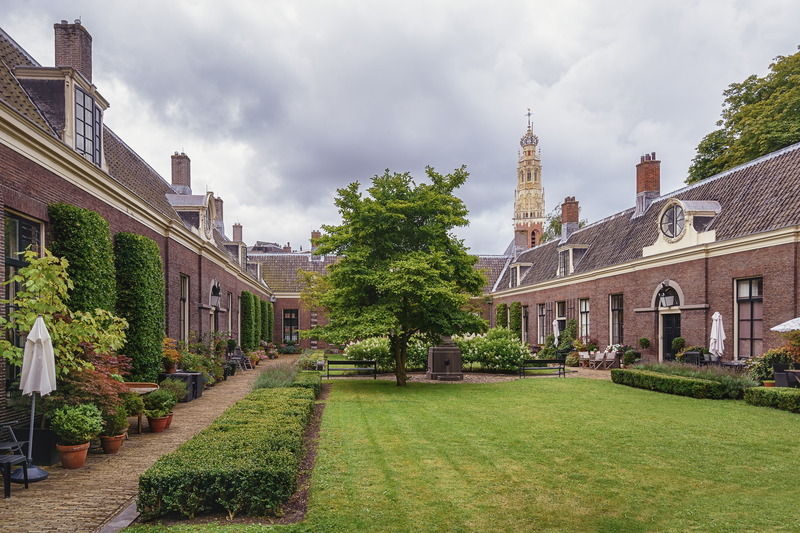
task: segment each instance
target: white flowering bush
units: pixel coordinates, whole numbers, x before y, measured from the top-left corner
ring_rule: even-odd
[[[374,337],[351,343],[344,349],[344,356],[350,360],[376,360],[379,371],[394,371],[395,367],[395,359],[394,355],[390,350],[390,342],[388,338],[384,337]]]
[[[522,360],[531,357],[530,351],[514,333],[504,328],[494,328],[488,332],[483,344],[484,352],[482,364],[484,369],[491,370],[500,370],[504,371],[513,370],[517,370]]]
[[[430,343],[425,341],[418,335],[414,335],[409,340],[407,350],[406,365],[407,369],[424,370],[427,368],[428,354],[428,349],[431,345]]]
[[[453,335],[451,340],[461,349],[462,357],[462,368],[469,364],[471,369],[475,363],[480,363],[484,360],[485,354],[485,344],[486,334],[467,334],[465,335]]]

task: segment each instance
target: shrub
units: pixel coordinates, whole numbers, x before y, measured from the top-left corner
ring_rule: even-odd
[[[145,519],[152,519],[170,512],[176,512],[191,519],[197,514],[226,511],[231,518],[238,513],[260,516],[275,510],[295,492],[297,472],[303,449],[303,430],[313,414],[314,392],[301,387],[256,390],[227,410],[208,427],[169,454],[162,457],[140,477],[137,507]]]
[[[460,347],[462,354],[462,368],[469,363],[471,370],[474,363],[482,363],[485,353],[485,344],[486,334],[477,334],[471,333],[463,335],[453,335],[452,340]]]
[[[646,337],[643,337],[638,340],[638,344],[642,349],[646,349],[650,347],[650,339]]]
[[[265,388],[274,388],[289,387],[295,379],[297,375],[297,371],[296,367],[287,363],[269,365],[258,377],[253,384],[253,390]]]
[[[559,344],[558,348],[561,350],[567,349],[571,347],[577,336],[577,322],[574,318],[567,321],[564,331],[560,333],[559,340]]]
[[[699,368],[693,365],[667,362],[669,363],[642,364],[636,368],[640,369],[665,374],[716,381],[722,384],[725,388],[725,395],[732,399],[737,399],[743,396],[745,389],[756,386],[759,384],[746,374],[739,373],[736,370],[719,366],[708,366],[703,368]]]
[[[78,406],[66,406],[56,411],[51,419],[51,427],[61,439],[65,445],[77,445],[86,443],[96,438],[103,429],[103,419],[100,411],[94,404],[85,404]]]
[[[162,389],[158,389],[147,394],[144,398],[144,414],[149,418],[160,418],[166,416],[170,413],[177,402],[172,392]]]
[[[344,358],[351,360],[375,360],[379,371],[395,371],[396,359],[394,354],[390,352],[390,343],[388,338],[382,337],[373,337],[349,344],[344,351]]]
[[[235,339],[231,338],[227,340],[227,346],[226,344],[227,351],[228,353],[232,353],[235,349],[237,347],[237,343]]]
[[[295,364],[298,369],[305,370],[314,370],[316,367],[316,362],[318,361],[318,357],[313,349],[306,349],[298,359]]]
[[[59,203],[48,206],[51,239],[50,250],[55,256],[67,258],[69,264],[68,271],[74,287],[67,292],[70,296],[68,306],[70,310],[92,313],[99,308],[113,313],[116,301],[116,285],[113,246],[108,222],[95,212],[63,203]]]
[[[579,364],[579,356],[577,352],[573,352],[568,355],[565,360],[565,366],[573,367],[577,367]]]
[[[136,416],[144,411],[144,402],[140,394],[132,393],[128,393],[122,396],[123,403],[123,407],[127,413],[131,416]]]
[[[162,347],[165,314],[164,291],[165,285],[159,246],[153,240],[140,235],[120,232],[114,236],[117,294],[117,311],[120,317],[126,319],[129,325],[125,347],[120,351],[131,359],[132,369],[132,381],[155,382],[161,369]]]
[[[645,389],[672,394],[697,398],[720,399],[725,397],[726,390],[724,384],[714,381],[659,373],[641,370],[611,369],[611,376],[614,383]]]
[[[774,375],[773,364],[778,363],[789,364],[793,363],[792,355],[785,347],[768,350],[763,356],[750,358],[747,363],[749,375],[755,380],[762,384],[766,380],[774,380]]]
[[[254,351],[260,347],[262,323],[260,298],[256,294],[252,294],[253,306],[253,343],[250,351]]]
[[[636,359],[636,352],[633,350],[628,350],[624,353],[623,358],[623,364],[627,366],[629,366],[633,364]]]
[[[270,332],[269,317],[269,302],[262,300],[260,303],[260,315],[261,321],[260,340],[267,342],[271,341],[269,333]]]
[[[483,368],[491,370],[516,370],[523,359],[532,357],[529,350],[514,333],[504,328],[494,328],[487,333],[484,345],[484,355],[481,361]]]
[[[267,342],[273,342],[274,340],[273,332],[274,326],[274,306],[271,302],[267,302],[268,311],[267,312],[268,323],[267,328],[267,339],[266,337]]]
[[[509,313],[509,330],[515,334],[521,339],[522,337],[522,309],[521,302],[511,302]]]
[[[508,313],[508,307],[506,303],[501,303],[497,305],[496,314],[495,327],[507,328],[509,318]]]
[[[754,387],[746,390],[744,394],[744,400],[751,405],[760,406],[789,411],[795,413],[800,413],[800,389],[790,388],[772,388]]]
[[[168,377],[159,383],[160,390],[165,390],[172,394],[176,402],[184,401],[187,393],[187,385],[185,381]]]
[[[306,388],[312,390],[315,398],[318,398],[321,392],[321,373],[314,371],[310,372],[298,372],[295,379],[290,386],[293,387]]]
[[[683,352],[685,347],[686,343],[685,339],[682,337],[678,337],[674,339],[673,339],[671,347],[675,353],[682,352]]]
[[[407,369],[423,370],[427,370],[428,354],[428,348],[432,345],[417,335],[413,335],[409,340],[407,348],[406,365]],[[462,354],[462,364],[463,362],[463,352]],[[453,339],[455,343],[455,337]]]
[[[255,341],[254,331],[255,313],[254,308],[253,295],[248,291],[242,291],[241,296],[241,333],[240,344],[242,349],[247,352],[254,350],[254,339]]]
[[[117,408],[116,413],[103,413],[103,421],[104,427],[99,435],[112,437],[122,435],[128,426],[127,417],[127,412],[124,407],[121,406]]]

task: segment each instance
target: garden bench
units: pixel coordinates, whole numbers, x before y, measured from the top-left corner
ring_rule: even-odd
[[[520,376],[524,378],[525,376],[525,371],[530,370],[551,370],[556,369],[559,377],[566,377],[565,363],[565,359],[524,359],[520,366]],[[554,364],[558,366],[548,366]]]
[[[373,360],[329,360],[327,362],[327,378],[330,379],[331,366],[350,365],[342,368],[336,368],[333,370],[364,372],[369,372],[373,374],[374,379],[377,379],[377,361]]]

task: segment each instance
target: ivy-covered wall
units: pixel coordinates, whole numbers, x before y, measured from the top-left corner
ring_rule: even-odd
[[[521,302],[516,301],[511,303],[510,307],[509,316],[509,330],[515,334],[518,338],[522,339],[522,309]]]
[[[255,349],[260,348],[261,332],[261,328],[262,324],[261,319],[261,311],[260,298],[255,294],[252,295],[253,300],[254,318],[254,333],[253,344]]]
[[[497,305],[496,310],[495,327],[502,327],[504,328],[508,326],[508,307],[506,303],[501,303]]]
[[[165,326],[165,305],[164,296],[165,284],[160,249],[154,240],[141,235],[120,232],[114,236],[114,250],[116,271],[117,315],[128,320],[127,341],[121,352],[131,358],[132,368],[131,381],[156,382],[161,369],[162,353],[162,344]]]
[[[261,335],[260,339],[266,342],[270,342],[270,334],[271,330],[270,327],[269,315],[270,311],[270,303],[261,299],[260,305],[261,311]]]
[[[242,350],[252,351],[254,342],[254,318],[255,313],[254,308],[253,295],[248,291],[242,291],[241,296],[241,337],[240,342]]]
[[[98,308],[114,313],[116,298],[116,287],[113,245],[108,222],[95,212],[64,203],[58,203],[48,206],[48,214],[50,221],[50,250],[55,256],[67,258],[69,265],[67,271],[74,286],[69,292],[68,306],[71,311],[92,312]]]
[[[270,302],[267,302],[268,308],[268,316],[267,341],[270,342],[274,342],[274,323],[275,313],[274,304]]]

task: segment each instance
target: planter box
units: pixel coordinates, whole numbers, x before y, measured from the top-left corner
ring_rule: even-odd
[[[180,371],[170,374],[160,374],[160,381],[169,377],[182,380],[187,383],[187,393],[186,398],[181,401],[188,402],[202,395],[202,387],[199,392],[197,384],[198,378],[202,381],[202,373],[198,372],[186,372]]]
[[[56,445],[60,440],[55,431],[50,429],[34,428],[32,455],[32,464],[38,466],[51,466],[60,462],[60,458]],[[29,427],[15,427],[14,431],[18,440],[28,440],[29,436]],[[27,455],[27,447],[24,448]]]

